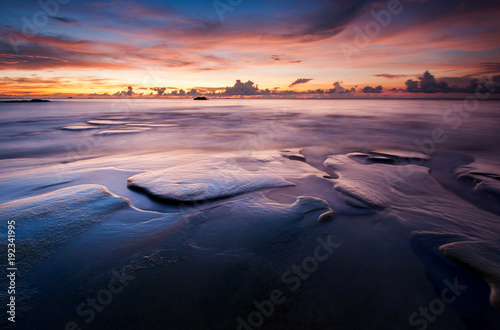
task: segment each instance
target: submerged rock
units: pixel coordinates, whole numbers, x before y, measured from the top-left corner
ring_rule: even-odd
[[[96,134],[99,135],[109,135],[120,134],[124,134],[141,133],[145,131],[150,130],[150,128],[148,128],[142,127],[144,128],[136,129],[125,129],[107,130],[101,131]]]
[[[498,310],[500,311],[500,240],[498,241],[465,241],[452,243],[441,246],[440,250],[445,256],[464,267],[469,269],[483,277],[487,281],[491,288],[490,299],[491,304]]]
[[[419,164],[426,160],[430,160],[430,156],[425,154],[413,151],[409,151],[390,149],[380,150],[370,151],[366,153],[360,152],[355,152],[348,154],[350,158],[364,164],[371,164],[375,163],[388,164],[405,165],[413,163],[417,163]]]
[[[76,125],[74,126],[67,126],[60,128],[63,130],[75,131],[86,130],[92,129],[96,129],[100,128],[96,126],[82,125]]]
[[[226,251],[230,249],[257,249],[269,252],[269,246],[278,247],[285,241],[292,241],[303,233],[303,226],[301,221],[308,213],[316,211],[323,214],[329,213],[324,219],[334,213],[327,202],[320,198],[305,196],[300,196],[291,204],[278,203],[261,196],[254,196],[217,205],[204,212],[210,219],[203,223],[193,238],[198,246],[211,247],[216,247]]]
[[[85,231],[95,224],[104,221],[110,213],[129,205],[126,199],[113,195],[104,186],[92,184],[84,184],[65,188],[44,194],[0,204],[0,214],[2,218],[15,221],[16,229],[16,241],[19,247],[18,258],[21,262],[29,263],[36,259],[48,256],[49,251],[72,240],[78,235]],[[5,236],[7,232],[3,231],[0,235]]]
[[[168,123],[129,123],[125,125],[127,126],[131,126],[144,127],[174,127],[179,126],[178,124]]]
[[[151,197],[161,200],[177,202],[185,202],[207,200],[231,196],[262,189],[277,187],[293,186],[295,185],[272,173],[255,173],[241,169],[222,170],[215,165],[199,167],[195,165],[170,168],[165,170],[147,172],[130,177],[127,181],[127,187],[134,189],[141,190]]]
[[[305,156],[300,153],[300,150],[282,150],[281,153],[282,156],[291,160],[296,160],[304,162],[306,162],[306,160]]]
[[[448,233],[463,234],[472,239],[485,239],[494,236],[498,232],[499,224],[497,217],[490,213],[485,212],[470,204],[445,188],[431,176],[427,167],[412,164],[408,165],[372,164],[364,164],[354,160],[349,155],[331,155],[325,160],[324,165],[327,172],[337,175],[339,179],[333,179],[335,189],[340,193],[339,197],[349,206],[355,209],[372,209],[381,211],[390,207],[390,212],[398,217],[401,222],[414,228],[436,231],[442,230]],[[477,221],[478,217],[482,221]]]
[[[321,216],[317,219],[321,222],[328,222],[333,220],[337,217],[337,213],[336,212],[332,210],[333,211],[328,211],[320,215]]]
[[[469,180],[474,182],[477,184],[474,188],[475,191],[482,191],[490,194],[500,199],[500,164],[495,164],[485,161],[478,160],[468,165],[460,166],[454,171],[458,178]]]
[[[391,157],[395,157],[407,160],[412,160],[417,161],[428,160],[432,158],[429,155],[422,153],[414,151],[410,151],[395,149],[377,149],[379,150],[374,150],[370,152],[370,154]]]
[[[487,193],[500,197],[500,181],[487,178],[488,179],[483,179],[481,182],[476,185],[475,190],[487,192]]]
[[[88,124],[95,125],[123,125],[128,123],[124,121],[120,121],[105,119],[107,120],[102,119],[104,120],[93,120],[87,121]]]
[[[341,198],[350,206],[363,209],[370,208],[381,210],[393,204],[394,197],[410,190],[412,194],[426,190],[426,185],[416,185],[408,186],[408,181],[416,180],[422,182],[429,181],[428,168],[415,165],[407,165],[395,166],[383,164],[375,164],[365,165],[353,160],[351,154],[341,155],[329,156],[325,161],[323,165],[328,172],[339,176],[335,184],[334,188],[341,193]]]
[[[143,192],[152,198],[169,202],[190,202],[215,199],[232,196],[258,190],[279,187],[291,186],[295,184],[288,181],[287,178],[298,178],[307,175],[321,175],[325,174],[306,164],[285,159],[274,152],[248,156],[244,156],[237,154],[222,155],[163,170],[145,172],[131,177],[127,180],[128,187]]]

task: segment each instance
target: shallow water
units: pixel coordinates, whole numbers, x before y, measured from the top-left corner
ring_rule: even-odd
[[[500,236],[500,198],[494,189],[473,189],[482,181],[495,185],[500,173],[500,101],[479,101],[476,110],[461,100],[148,100],[121,99],[117,100],[54,100],[49,103],[0,103],[0,199],[3,224],[2,239],[6,232],[6,217],[23,216],[25,226],[17,238],[19,254],[35,249],[42,251],[18,265],[17,327],[29,329],[64,328],[71,320],[83,329],[229,329],[258,327],[269,329],[356,329],[361,328],[418,329],[425,324],[430,329],[498,329],[500,317],[489,302],[490,288],[481,275],[449,260],[438,250],[441,245],[461,241],[497,241]],[[149,197],[127,186],[127,179],[150,170],[175,176],[175,167],[185,168],[180,181],[171,176],[161,184],[176,184],[184,197],[202,176],[203,184],[228,177],[228,173],[250,173],[251,177],[268,174],[294,184],[282,187],[264,183],[260,189],[233,189],[238,195],[211,191],[209,200],[175,203]],[[49,209],[53,204],[43,197],[60,189],[85,184],[105,186],[110,194],[129,199],[129,206],[111,212],[81,207],[86,216],[49,211],[36,215],[37,221],[25,221],[29,214],[14,207],[44,200]],[[418,312],[440,298],[447,283],[457,281],[467,287],[452,301],[426,318]],[[116,271],[129,275],[130,282],[107,301],[106,290]],[[311,261],[319,243],[330,240],[336,244],[325,261]],[[286,301],[262,312],[257,303],[269,300],[273,290],[281,290]],[[317,221],[320,215],[333,209],[337,218],[326,222]],[[84,203],[89,196],[69,194],[65,201]],[[98,218],[76,233],[74,222]],[[290,272],[294,264],[312,271],[297,275]],[[464,166],[474,175],[462,177],[455,172]],[[101,305],[91,308],[86,298],[96,296]],[[59,226],[55,234],[49,230],[56,219]],[[211,182],[222,190],[226,185]]]

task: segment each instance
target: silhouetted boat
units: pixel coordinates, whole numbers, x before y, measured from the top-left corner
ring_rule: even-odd
[[[203,96],[200,97],[195,97],[194,100],[207,100],[209,99]]]

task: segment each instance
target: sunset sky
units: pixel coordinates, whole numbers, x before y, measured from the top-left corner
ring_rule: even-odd
[[[224,92],[228,95],[250,94],[257,89],[245,83],[251,80],[260,90],[301,92],[320,89],[331,94],[348,90],[355,94],[408,94],[406,81],[417,80],[427,71],[436,78],[436,88],[420,91],[421,95],[440,92],[439,82],[447,82],[447,93],[464,88],[475,78],[500,76],[500,1],[415,0],[389,1],[252,0],[116,1],[43,0],[39,1],[2,1],[0,17],[0,97],[42,95],[77,96],[121,94],[138,96],[157,95],[157,88],[166,88],[159,94],[168,95],[173,91]],[[241,80],[230,93],[225,87],[235,85],[236,80]]]

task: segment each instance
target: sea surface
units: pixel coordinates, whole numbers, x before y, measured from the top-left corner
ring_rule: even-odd
[[[158,99],[55,99],[45,103],[0,103],[0,205],[2,246],[7,249],[7,220],[16,221],[16,329],[463,329],[500,329],[498,286],[500,282],[500,101],[471,99],[460,100],[289,100],[213,99],[206,101]],[[2,304],[9,299],[7,279],[0,280]],[[0,327],[14,327],[3,314]],[[4,252],[0,265],[5,269],[8,264]]]

